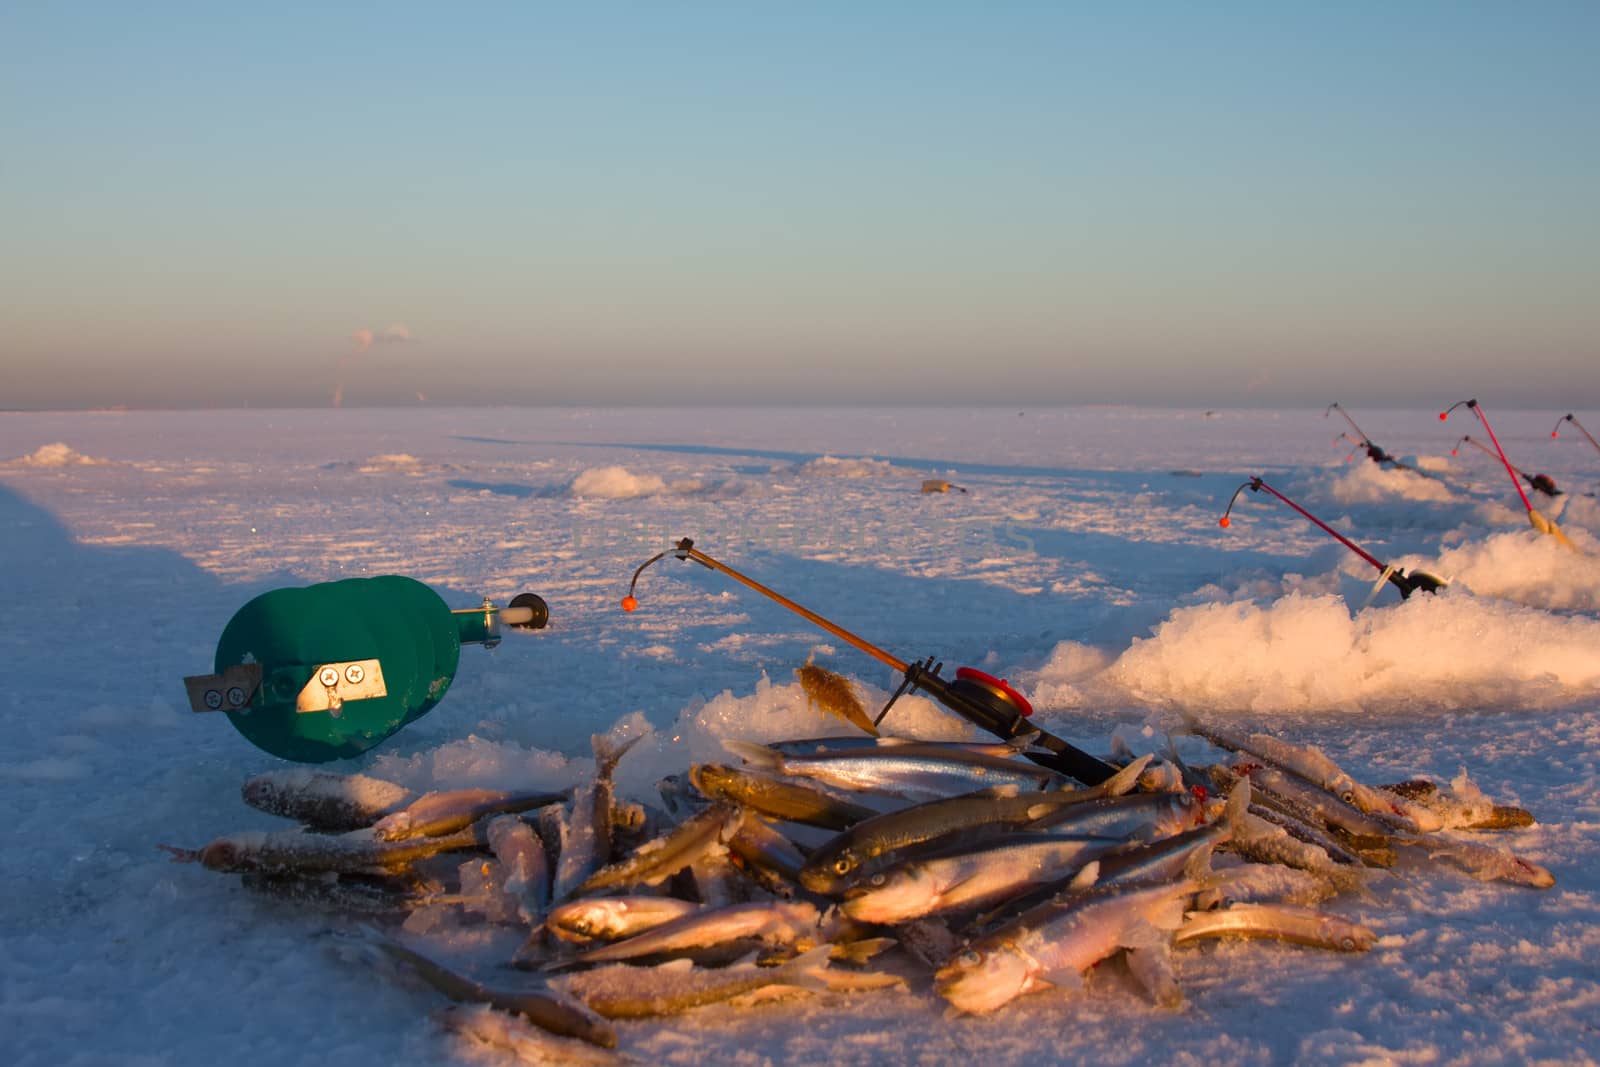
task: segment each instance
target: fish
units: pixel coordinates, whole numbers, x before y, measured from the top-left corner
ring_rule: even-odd
[[[550,900],[551,870],[545,847],[533,827],[517,815],[494,816],[486,825],[487,842],[504,869],[503,890],[515,900],[519,916],[528,926],[537,927],[542,923]]]
[[[409,969],[438,991],[457,1003],[483,1004],[518,1015],[545,1030],[563,1036],[576,1038],[606,1048],[614,1048],[618,1042],[616,1032],[607,1022],[577,1000],[550,989],[534,988],[509,990],[493,988],[457,973],[422,954],[381,935],[367,934],[366,943],[395,962]]]
[[[622,1061],[618,1054],[608,1049],[577,1040],[559,1037],[527,1022],[524,1018],[484,1005],[453,1004],[433,1016],[442,1028],[476,1045],[509,1053],[516,1062],[535,1064],[573,1064],[585,1067],[614,1064]]]
[[[690,781],[699,792],[711,800],[736,804],[770,817],[836,831],[843,830],[876,814],[876,809],[836,795],[808,782],[773,778],[718,764],[695,764],[689,771]]]
[[[1087,834],[1121,838],[1137,836],[1144,839],[1154,839],[1170,835],[1206,823],[1205,804],[1191,793],[1145,793],[1099,798],[1055,810],[1028,824],[1029,830]]]
[[[1360,783],[1314,746],[1296,746],[1265,734],[1242,735],[1213,725],[1202,725],[1195,718],[1186,716],[1186,725],[1190,731],[1220,747],[1255,756],[1288,771],[1329,792],[1351,806],[1392,823],[1395,827],[1413,832],[1431,832],[1442,828],[1443,821],[1427,808],[1394,794],[1385,793]]]
[[[240,790],[245,804],[263,811],[298,821],[319,832],[336,833],[365,828],[412,802],[416,796],[404,787],[375,777],[358,774],[342,774],[302,767],[264,772],[247,780]]]
[[[567,794],[547,791],[525,792],[469,788],[425,793],[403,809],[386,816],[373,824],[374,833],[383,840],[400,840],[422,836],[438,836],[458,830],[488,815],[519,812],[547,806],[567,799]]]
[[[1087,862],[1123,844],[1122,839],[1066,834],[1015,833],[996,836],[983,846],[946,852],[914,859],[873,875],[865,885],[848,892],[840,911],[858,922],[894,924],[949,911],[983,907],[1016,896],[1041,883],[1055,883],[1076,872]]]
[[[1054,987],[1077,987],[1088,968],[1126,946],[1149,944],[1151,936],[1146,927],[1169,931],[1180,927],[1188,899],[1207,886],[1202,853],[1179,880],[1152,884],[1134,883],[1093,888],[1042,904],[972,942],[935,973],[935,989],[958,1012],[977,1014],[992,1012],[1020,995]],[[1095,865],[1091,863],[1084,872],[1091,876]]]
[[[776,901],[700,909],[635,936],[588,950],[556,966],[597,964],[665,954],[721,947],[734,943],[756,941],[766,945],[791,945],[806,938],[822,939],[822,918],[815,905],[802,901]]]
[[[723,968],[699,968],[688,960],[676,960],[654,967],[615,965],[577,973],[554,980],[553,984],[585,1002],[591,1010],[608,1019],[642,1018],[680,1013],[697,1007],[748,997],[773,987],[826,992],[830,987],[822,976],[829,966],[829,946],[821,945],[775,967],[762,967],[749,960]]]
[[[243,832],[219,837],[196,851],[165,845],[157,846],[172,855],[175,862],[198,862],[207,869],[227,873],[255,872],[306,873],[327,871],[375,873],[402,871],[419,860],[442,852],[483,847],[484,831],[474,824],[447,835],[390,841],[377,837],[371,827],[328,836],[299,830]]]
[[[596,765],[594,778],[574,794],[571,804],[571,815],[564,827],[551,898],[559,901],[570,899],[577,888],[591,875],[611,861],[611,818],[614,796],[613,773],[618,762],[640,737],[616,745],[603,735],[593,735],[591,739]]]
[[[300,906],[307,904],[332,910],[372,916],[405,914],[430,904],[461,903],[460,895],[446,894],[438,885],[420,881],[376,876],[321,874],[275,874],[260,872],[243,872],[240,883],[247,889]]]
[[[1143,757],[1100,785],[1085,789],[1024,792],[1015,785],[999,786],[881,814],[857,824],[816,848],[800,871],[799,878],[804,887],[820,894],[836,894],[896,862],[908,848],[936,840],[956,844],[956,835],[963,834],[978,838],[998,830],[1031,824],[1053,812],[1132,788],[1149,757]]]
[[[714,851],[721,855],[726,853],[726,844],[746,819],[742,809],[718,803],[685,820],[666,835],[646,842],[626,858],[595,871],[573,890],[571,896],[587,896],[598,890],[628,885],[659,885],[674,874]]]
[[[1320,824],[1340,830],[1359,839],[1370,839],[1379,845],[1387,843],[1392,833],[1390,825],[1367,815],[1326,790],[1316,787],[1295,776],[1274,767],[1258,764],[1244,764],[1234,767],[1235,773],[1246,773],[1257,790],[1257,797],[1264,793],[1280,797],[1293,808],[1311,813],[1312,825]]]
[[[1515,855],[1507,849],[1488,846],[1477,843],[1429,835],[1406,842],[1424,848],[1433,859],[1447,861],[1482,881],[1502,881],[1531,888],[1545,889],[1556,885],[1555,875],[1546,867]]]
[[[908,743],[808,756],[786,756],[764,746],[736,740],[724,740],[723,746],[757,768],[783,775],[796,775],[850,790],[878,791],[914,800],[936,799],[992,785],[1013,784],[1025,789],[1042,789],[1061,780],[1053,771],[1025,761],[943,748],[929,743]]]
[[[596,941],[612,942],[635,936],[674,920],[702,910],[702,905],[672,897],[646,896],[618,896],[580,899],[557,905],[550,909],[545,919],[545,930],[560,940],[580,944]]]
[[[1364,925],[1327,912],[1281,903],[1236,903],[1228,907],[1207,911],[1186,912],[1182,925],[1172,935],[1173,944],[1181,944],[1200,939],[1229,937],[1273,939],[1307,946],[1350,952],[1367,951],[1377,942],[1377,934]]]
[[[806,854],[787,837],[759,817],[746,817],[728,843],[729,849],[739,860],[744,870],[764,888],[778,896],[789,897],[793,895],[792,884],[798,882],[799,872],[806,860]]]
[[[878,728],[865,709],[848,679],[832,671],[809,662],[796,669],[796,675],[811,704],[824,712],[860,729],[874,738],[879,734]]]

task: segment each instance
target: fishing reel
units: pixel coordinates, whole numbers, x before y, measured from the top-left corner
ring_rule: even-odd
[[[903,680],[874,722],[881,722],[900,695],[920,689],[941,704],[992,735],[1009,740],[1026,734],[1030,745],[1022,754],[1042,765],[1065,774],[1088,785],[1098,784],[1116,772],[1116,768],[1062,740],[1023,721],[1034,712],[1030,702],[1006,682],[971,667],[958,667],[953,680],[941,676],[942,665],[931,658],[909,664],[695,548],[692,539],[683,538],[674,547],[657,554],[637,567],[621,607],[630,613],[639,607],[634,593],[640,576],[649,566],[670,555],[685,561],[691,560],[731,578],[788,609],[903,675]]]
[[[549,616],[547,603],[535,593],[518,594],[502,609],[485,599],[479,607],[452,611],[432,588],[406,576],[388,575],[268,591],[244,604],[225,627],[214,652],[214,673],[184,678],[191,708],[196,712],[224,712],[237,730],[255,746],[285,759],[312,764],[356,756],[434,708],[454,678],[462,644],[478,644],[490,649],[501,641],[501,626],[529,630],[544,628]]]

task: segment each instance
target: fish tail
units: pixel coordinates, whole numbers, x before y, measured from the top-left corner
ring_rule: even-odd
[[[820,992],[829,991],[825,973],[828,969],[834,945],[825,943],[811,949],[781,965],[780,969],[785,984]]]
[[[595,734],[590,738],[596,762],[598,777],[610,777],[620,759],[645,735],[641,734],[623,742],[615,742],[605,735]]]
[[[746,741],[731,739],[723,739],[723,747],[747,763],[759,769],[776,771],[781,769],[782,759],[781,754],[765,746]]]

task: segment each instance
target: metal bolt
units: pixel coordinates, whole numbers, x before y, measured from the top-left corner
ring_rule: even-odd
[[[204,702],[209,709],[214,710],[218,710],[222,706],[223,698],[220,691],[213,689],[207,689],[204,695]]]
[[[365,674],[364,669],[358,664],[351,663],[346,669],[345,674],[346,680],[352,684],[358,684],[363,681]]]
[[[339,674],[336,668],[330,666],[326,666],[321,669],[319,673],[319,680],[326,687],[331,688],[337,685],[339,681]]]
[[[231,707],[237,708],[243,705],[246,701],[246,695],[242,687],[234,686],[227,691],[227,700]]]

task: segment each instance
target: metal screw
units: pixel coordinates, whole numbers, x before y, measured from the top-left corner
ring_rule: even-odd
[[[321,669],[319,673],[319,679],[325,687],[331,688],[337,685],[339,681],[339,674],[336,668],[330,666],[326,666]]]
[[[223,698],[220,691],[213,689],[208,689],[204,695],[204,702],[209,709],[214,710],[218,710],[222,706]]]
[[[227,698],[229,705],[235,708],[242,706],[246,700],[246,695],[242,687],[234,686],[227,691]]]
[[[353,663],[346,668],[345,675],[346,680],[352,684],[358,684],[363,681],[365,674],[364,669],[358,664]]]

